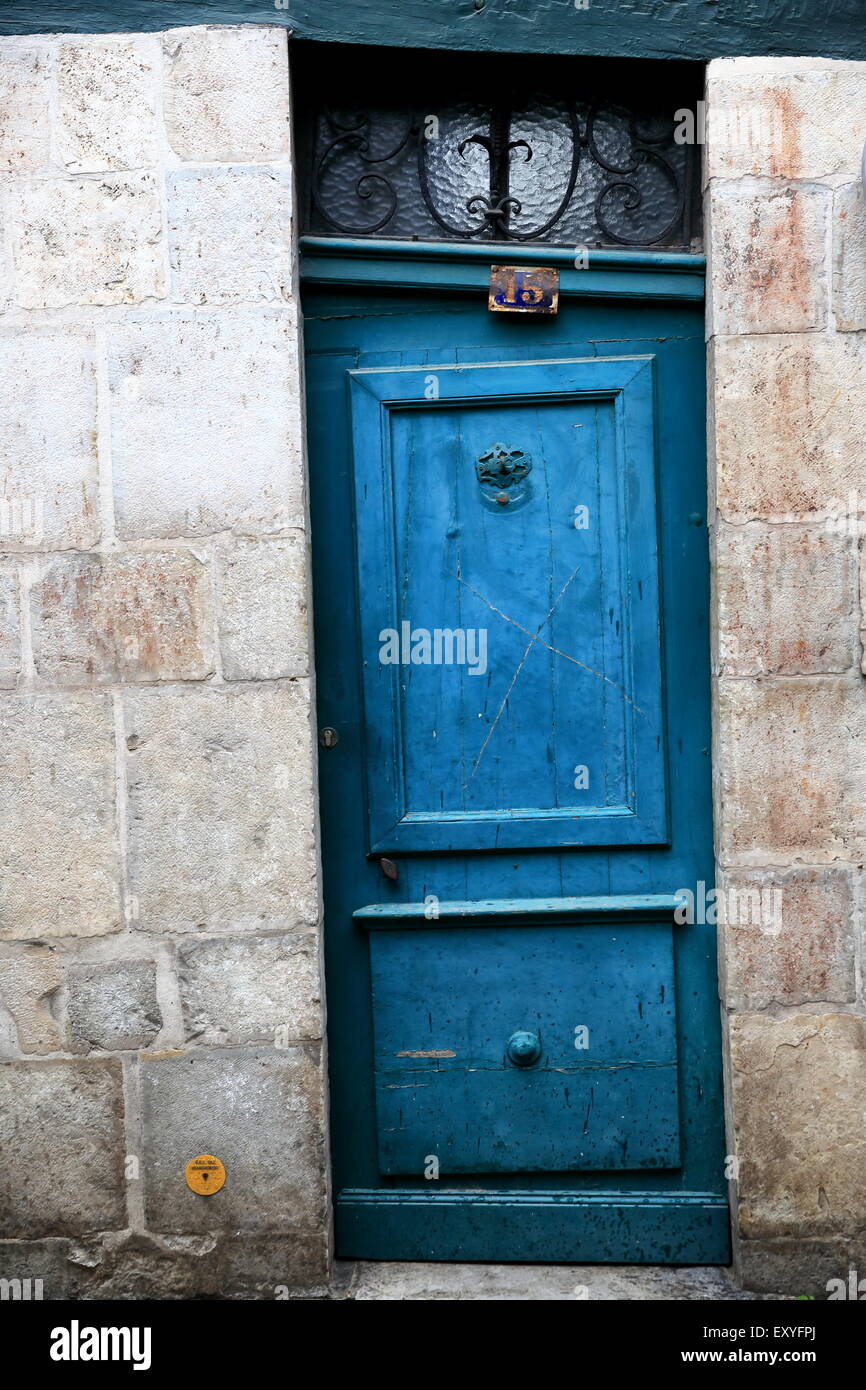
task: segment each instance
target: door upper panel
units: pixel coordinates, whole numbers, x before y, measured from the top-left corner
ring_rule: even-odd
[[[667,837],[666,755],[663,729],[652,355],[361,369],[350,372],[362,651],[369,850],[402,852],[663,844]]]

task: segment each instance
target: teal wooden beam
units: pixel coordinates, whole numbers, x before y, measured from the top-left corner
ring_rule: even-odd
[[[491,264],[552,265],[560,270],[560,291],[563,296],[639,298],[701,301],[705,295],[705,256],[661,251],[589,251],[587,268],[575,269],[575,249],[514,244],[500,246],[439,242],[405,242],[368,239],[305,237],[301,239],[301,276],[305,284],[411,289],[443,288],[487,293]]]
[[[800,55],[866,59],[866,33],[861,0],[687,0],[592,0],[587,9],[578,9],[573,0],[326,0],[287,0],[288,8],[280,8],[271,0],[48,0],[7,0],[0,15],[0,34],[141,31],[200,24],[268,24],[285,26],[301,38],[321,41],[486,52],[581,54],[661,59],[759,55]]]
[[[538,244],[505,243],[494,245],[489,243],[398,241],[388,239],[306,236],[301,239],[301,250],[311,255],[334,256],[345,254],[372,258],[397,254],[411,260],[446,259],[499,263],[573,267],[575,256],[575,249]],[[682,252],[643,250],[590,249],[587,254],[588,269],[662,269],[689,273],[704,271],[706,264],[705,256]]]

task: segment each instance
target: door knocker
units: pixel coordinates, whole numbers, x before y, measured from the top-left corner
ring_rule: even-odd
[[[529,500],[531,489],[526,480],[532,468],[531,457],[522,450],[497,443],[477,458],[476,473],[481,489],[482,499],[491,510],[514,510]]]

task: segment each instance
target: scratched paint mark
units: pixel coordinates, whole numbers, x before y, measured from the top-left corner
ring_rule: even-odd
[[[581,662],[576,658],[542,639],[540,633],[552,616],[558,604],[580,569],[579,565],[569,578],[534,634],[491,602],[458,573],[455,577],[489,608],[504,620],[529,637],[530,641],[524,651],[490,728],[464,788],[472,781],[492,735],[505,709],[507,702],[532,648],[536,644],[572,663],[617,690],[638,715],[645,717],[645,711],[633,701],[623,687],[600,672]]]
[[[408,1050],[400,1051],[394,1054],[397,1057],[420,1058],[453,1058],[457,1055],[455,1051],[447,1049],[442,1049],[438,1050],[424,1050],[412,1051]]]
[[[545,625],[549,621],[565,593],[579,572],[581,567],[577,566],[558,594],[547,614],[533,634],[512,619],[488,600],[462,577],[458,571],[456,579],[472,592],[494,612],[530,637],[530,640],[523,653],[476,759],[464,789],[469,785],[475,775],[494,732],[505,709],[510,695],[525,664],[531,650]],[[542,642],[543,647],[549,645]]]

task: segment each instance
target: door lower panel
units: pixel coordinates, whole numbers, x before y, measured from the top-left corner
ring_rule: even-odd
[[[433,1163],[437,1174],[641,1170],[680,1167],[675,992],[671,920],[570,921],[503,926],[495,916],[488,925],[437,927],[434,922],[370,932],[379,1157],[382,1174],[423,1176]]]

